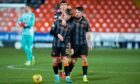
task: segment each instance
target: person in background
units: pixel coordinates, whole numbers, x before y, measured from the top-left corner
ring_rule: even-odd
[[[26,55],[27,61],[26,59],[25,65],[28,66],[33,65],[35,63],[35,59],[32,53],[33,45],[34,32],[34,28],[33,28],[35,21],[35,16],[32,12],[31,9],[32,8],[28,5],[25,6],[25,11],[19,18],[17,22],[20,27],[22,27],[22,40],[21,44],[22,42],[22,47]]]

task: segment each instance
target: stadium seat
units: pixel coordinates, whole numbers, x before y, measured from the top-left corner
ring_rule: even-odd
[[[90,23],[91,31],[98,32],[128,32],[133,33],[137,32],[138,28],[140,28],[140,9],[134,4],[132,0],[120,0],[91,0],[85,1],[87,0],[67,0],[68,4],[73,9],[78,6],[83,6],[85,9],[85,15]],[[44,4],[39,7],[41,8],[36,9],[32,9],[35,14],[36,18],[35,29],[36,27],[36,32],[49,32],[51,26],[54,20],[53,19],[53,15],[55,14],[55,10],[54,8],[59,2],[59,0],[46,0]],[[5,10],[1,8],[0,11],[0,17],[2,17],[4,18],[0,18],[0,21],[2,21],[1,26],[4,27],[3,31],[5,31],[12,32],[13,29],[8,29],[17,25],[13,23],[15,23],[18,17],[16,16],[19,16],[16,9],[9,8],[6,10]],[[47,22],[47,26],[45,25]],[[45,28],[50,28],[48,29]],[[6,24],[8,25],[5,25]]]

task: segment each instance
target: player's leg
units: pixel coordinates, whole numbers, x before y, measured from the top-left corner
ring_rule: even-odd
[[[52,60],[53,65],[53,69],[55,76],[54,80],[57,84],[58,83],[60,82],[60,78],[58,72],[58,59],[60,55],[60,48],[54,47],[52,49],[52,58],[53,62]]]
[[[65,78],[66,77],[62,69],[62,57],[59,57],[58,59],[58,63],[59,75],[61,78]]]
[[[88,82],[87,75],[88,67],[88,63],[87,59],[88,51],[87,45],[82,45],[81,48],[81,52],[82,64],[83,78],[83,82]]]
[[[79,46],[74,46],[73,49],[74,49],[74,53],[71,57],[71,59],[69,63],[70,71],[70,76],[71,74],[73,69],[79,55],[79,49],[80,51]]]
[[[83,82],[88,82],[87,75],[88,66],[87,57],[85,55],[81,55],[82,61],[82,65],[83,77]]]
[[[29,59],[28,55],[27,42],[27,36],[26,35],[22,35],[22,47],[26,55],[27,62],[26,60],[25,65],[28,64],[26,65],[30,64],[30,57]]]
[[[74,66],[77,60],[77,58],[71,58],[71,60],[69,64],[70,71],[70,75],[71,74]]]
[[[35,62],[35,58],[34,58],[32,53],[33,45],[33,36],[32,35],[28,35],[28,37],[27,42],[28,40],[27,47],[28,57],[32,64],[36,63]]]
[[[65,56],[63,57],[64,69],[66,77],[65,79],[66,83],[72,83],[72,80],[70,78],[69,66],[69,62],[67,61],[69,61],[68,57]]]
[[[63,57],[64,69],[66,77],[65,79],[66,83],[72,83],[72,80],[70,78],[69,65],[69,59],[67,54],[66,53],[66,48],[61,48],[61,54]]]
[[[53,70],[55,75],[55,79],[53,80],[57,83],[61,81],[60,80],[58,72],[58,65],[57,60],[58,58],[57,57],[53,57]]]
[[[32,63],[32,52],[33,40],[33,36],[28,35],[24,35],[24,36],[22,41],[23,45],[27,45],[25,46],[23,46],[26,53],[27,59],[27,60],[25,64],[26,66],[30,66]]]
[[[62,70],[62,58],[60,58],[62,57],[58,58],[58,67],[61,72]]]

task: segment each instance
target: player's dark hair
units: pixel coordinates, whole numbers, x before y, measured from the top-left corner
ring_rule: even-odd
[[[31,5],[31,0],[26,0],[26,6],[31,7],[33,7],[32,3]]]
[[[82,7],[76,7],[77,10],[81,12],[84,12],[84,8]]]
[[[72,10],[70,9],[66,9],[65,12],[66,14],[71,15],[72,15]]]
[[[25,5],[31,8],[31,5],[29,4],[27,4]]]
[[[66,0],[62,0],[62,2],[61,0],[59,4],[66,3],[67,4]]]

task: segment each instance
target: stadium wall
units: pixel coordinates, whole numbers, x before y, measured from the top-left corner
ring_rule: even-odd
[[[106,33],[92,32],[92,39],[93,47],[96,48],[120,48],[135,49],[139,49],[140,47],[140,34],[138,33]],[[17,32],[0,32],[0,47],[14,47],[21,48],[21,35]],[[52,36],[48,33],[35,33],[34,42],[34,47],[37,48],[51,48],[52,46],[53,36]]]
[[[139,46],[140,40],[140,5],[139,0],[67,0],[69,6],[73,9],[77,6],[83,6],[85,9],[85,16],[88,20],[90,24],[91,30],[93,33],[93,47],[98,48],[102,47],[113,48],[123,48],[132,49],[132,48],[136,49],[140,48]],[[8,47],[21,46],[21,36],[19,31],[20,29],[16,26],[16,22],[19,16],[24,12],[24,8],[25,4],[18,4],[20,5],[10,4],[0,4],[0,47]],[[53,16],[56,11],[54,8],[59,2],[59,0],[45,0],[45,3],[40,6],[40,7],[36,9],[32,9],[36,17],[36,22],[34,27],[35,31],[34,46],[36,48],[43,48],[50,47],[52,46],[51,42],[52,42],[53,37],[49,35],[49,32],[54,21]]]

